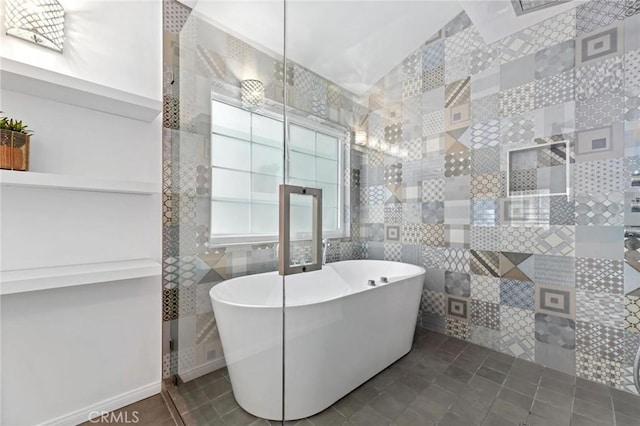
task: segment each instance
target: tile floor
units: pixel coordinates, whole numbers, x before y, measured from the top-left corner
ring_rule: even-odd
[[[135,424],[141,426],[175,426],[175,422],[162,396],[159,394],[122,408],[106,415],[101,418],[95,418],[80,425],[80,426],[103,425],[116,425]]]
[[[310,426],[363,425],[431,426],[471,426],[475,425],[492,426],[640,426],[640,398],[636,396],[505,355],[464,341],[419,329],[411,352],[323,412],[309,418],[286,424]],[[233,397],[226,370],[220,370],[180,386],[178,390],[177,407],[187,425],[279,425],[279,422],[270,422],[253,417],[238,406]]]

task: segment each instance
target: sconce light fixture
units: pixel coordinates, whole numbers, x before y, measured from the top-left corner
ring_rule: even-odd
[[[60,52],[63,50],[64,36],[64,9],[57,0],[6,0],[5,7],[5,20],[6,34],[14,36]]]
[[[355,144],[358,145],[365,146],[367,143],[367,135],[366,131],[361,130],[357,130],[355,131],[354,140]]]
[[[264,85],[261,81],[253,79],[248,79],[240,82],[242,107],[246,109],[253,110],[261,108],[264,104],[265,98],[265,90]]]

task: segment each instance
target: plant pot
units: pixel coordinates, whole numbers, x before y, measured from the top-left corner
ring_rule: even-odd
[[[1,129],[0,130],[0,169],[5,169],[23,171],[27,171],[29,166],[29,142],[30,136],[24,133]]]

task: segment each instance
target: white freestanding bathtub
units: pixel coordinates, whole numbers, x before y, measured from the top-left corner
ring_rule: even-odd
[[[274,272],[231,279],[212,287],[210,295],[235,398],[241,407],[255,416],[273,420],[282,420],[283,344],[283,313],[284,317],[285,420],[293,420],[310,416],[323,410],[410,351],[412,344],[424,279],[424,269],[414,265],[385,261],[356,260],[326,264],[322,270],[284,277],[285,307],[283,311],[283,278]],[[369,279],[376,279],[377,287],[367,286]],[[382,276],[388,277],[388,283],[379,283]]]

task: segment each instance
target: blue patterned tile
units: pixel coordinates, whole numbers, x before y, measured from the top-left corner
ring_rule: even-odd
[[[535,289],[533,283],[512,280],[500,279],[500,296],[501,304],[528,310],[534,310],[535,305],[534,300]]]

